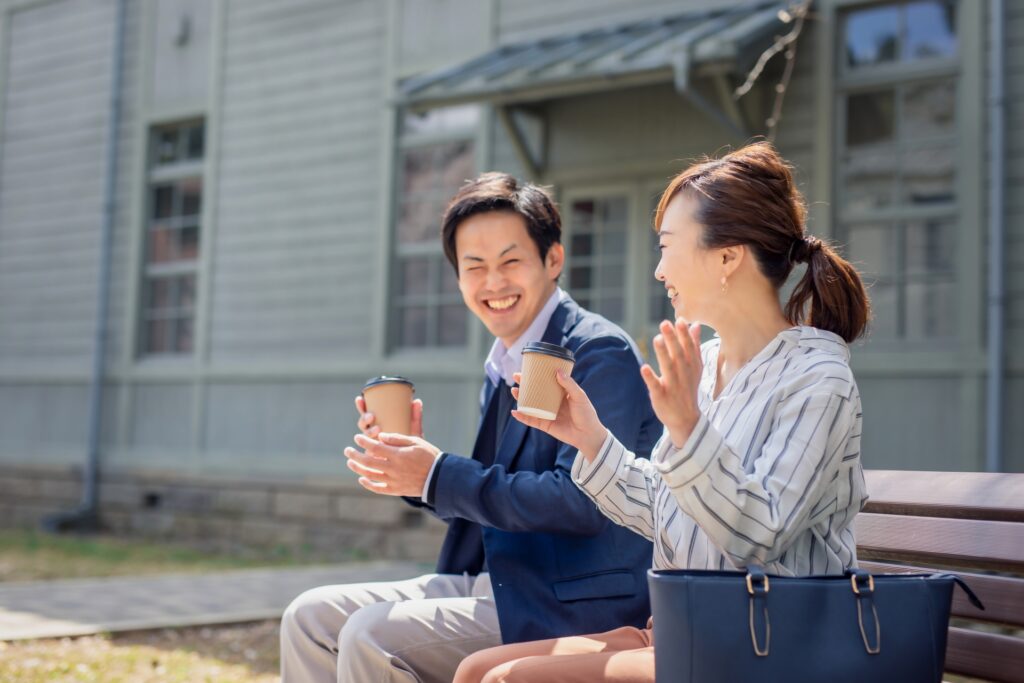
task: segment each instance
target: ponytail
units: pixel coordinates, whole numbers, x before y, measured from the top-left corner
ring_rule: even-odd
[[[806,271],[792,293],[784,311],[787,318],[794,324],[806,324],[835,333],[849,343],[862,336],[870,316],[870,303],[860,275],[852,265],[838,254],[833,248],[813,236],[794,241],[790,253],[791,262],[807,261]],[[805,310],[809,300],[810,304],[809,315]]]

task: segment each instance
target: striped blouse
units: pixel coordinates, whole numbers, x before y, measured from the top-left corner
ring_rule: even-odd
[[[792,575],[839,573],[857,563],[852,519],[868,499],[859,455],[862,415],[859,393],[849,365],[850,350],[840,336],[813,327],[799,326],[783,331],[741,369],[714,400],[720,338],[709,341],[700,347],[704,364],[698,395],[701,417],[686,443],[677,450],[665,432],[648,460],[635,457],[610,434],[591,464],[578,454],[571,472],[576,483],[610,519],[654,541],[654,568],[734,569],[755,560],[770,573]]]

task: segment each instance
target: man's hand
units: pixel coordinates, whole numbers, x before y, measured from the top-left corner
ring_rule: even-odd
[[[374,414],[367,411],[365,400],[362,395],[356,395],[355,400],[355,405],[359,414],[357,425],[360,431],[370,438],[377,439],[381,432],[380,427],[375,424],[376,418]],[[422,421],[423,413],[423,404],[421,399],[415,399],[412,403],[411,430],[413,436],[423,437]]]
[[[566,393],[555,420],[546,420],[527,415],[517,410],[511,411],[512,416],[527,426],[543,431],[558,440],[575,447],[588,462],[592,461],[607,437],[608,431],[601,422],[593,405],[583,390],[570,376],[559,370],[556,374],[556,380]],[[520,388],[516,387],[512,389],[513,397],[518,401]],[[521,373],[515,373],[512,378],[518,383],[521,379]]]
[[[420,497],[427,477],[434,462],[442,451],[420,437],[412,437],[398,434],[380,433],[377,427],[379,435],[377,439],[360,434],[354,437],[355,443],[364,450],[347,447],[344,452],[348,459],[347,467],[359,476],[359,483],[369,491],[383,495]]]

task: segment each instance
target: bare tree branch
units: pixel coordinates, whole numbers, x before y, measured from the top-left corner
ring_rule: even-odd
[[[793,22],[793,29],[785,35],[777,37],[774,43],[763,52],[749,73],[744,83],[734,91],[734,96],[737,100],[749,92],[757,81],[772,58],[785,50],[786,65],[781,79],[775,87],[775,95],[771,114],[765,122],[767,129],[767,138],[773,141],[781,117],[783,100],[792,76],[795,62],[797,40],[801,34],[813,0],[799,0],[791,4],[787,10],[780,10],[780,16],[786,23]]]

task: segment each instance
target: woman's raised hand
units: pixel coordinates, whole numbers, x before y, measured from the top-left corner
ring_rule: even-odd
[[[542,431],[561,441],[577,448],[589,462],[594,458],[607,437],[607,430],[601,422],[591,402],[582,389],[570,376],[559,370],[556,377],[566,394],[555,420],[546,420],[524,414],[514,409],[511,415],[526,425]],[[519,395],[519,388],[515,386],[512,390],[513,397],[518,401]],[[514,373],[513,380],[518,384],[521,380],[521,373]]]
[[[659,325],[660,334],[654,337],[653,344],[660,371],[660,375],[648,364],[642,365],[641,374],[648,388],[653,408],[658,418],[668,430],[673,444],[676,448],[682,448],[700,417],[697,396],[703,365],[700,348],[700,322],[692,324],[680,317],[674,325],[668,321],[664,321]]]

